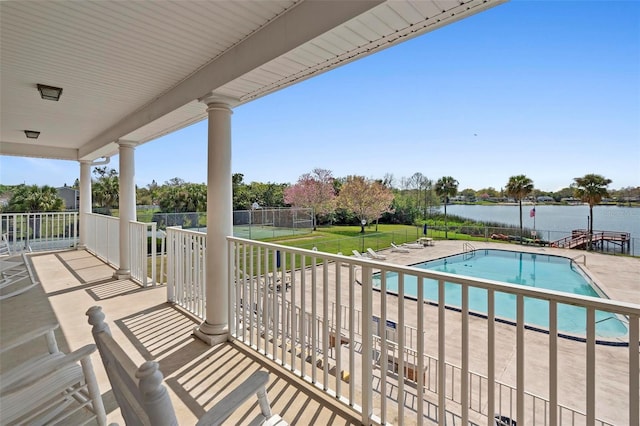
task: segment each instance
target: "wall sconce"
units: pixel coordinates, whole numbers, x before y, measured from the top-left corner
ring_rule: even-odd
[[[63,89],[61,88],[50,86],[39,84],[37,84],[38,91],[40,92],[42,99],[50,100],[54,101],[58,101],[61,95]]]
[[[40,133],[39,131],[28,130],[24,130],[24,132],[27,138],[33,139],[37,139],[39,137]]]

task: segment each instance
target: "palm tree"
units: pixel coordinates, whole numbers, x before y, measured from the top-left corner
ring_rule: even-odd
[[[524,175],[510,176],[506,189],[506,194],[518,201],[519,205],[520,229],[520,238],[522,243],[523,230],[522,207],[522,199],[526,198],[533,190],[533,181]]]
[[[445,239],[448,239],[447,218],[447,205],[449,198],[454,196],[457,194],[458,186],[458,181],[450,176],[446,176],[441,178],[436,182],[435,189],[436,194],[440,197],[443,197],[444,204],[445,224]]]
[[[101,207],[105,207],[107,215],[111,215],[111,209],[118,204],[119,198],[119,180],[117,172],[115,169],[109,169],[106,166],[102,167],[96,167],[93,172],[98,177],[92,184],[92,192],[93,200]]]
[[[572,185],[576,197],[589,204],[588,231],[589,237],[590,239],[593,232],[593,207],[601,202],[603,197],[608,196],[607,187],[612,181],[600,175],[594,174],[588,174],[579,178],[574,178],[574,184]]]
[[[40,187],[33,185],[28,186],[23,184],[16,188],[5,210],[8,212],[40,212],[61,211],[64,207],[64,202],[59,196],[56,189],[47,185]]]

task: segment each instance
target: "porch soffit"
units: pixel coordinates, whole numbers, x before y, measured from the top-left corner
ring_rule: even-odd
[[[117,1],[89,2],[62,1],[0,2],[0,154],[65,159],[93,159],[118,152],[115,140],[124,139],[143,143],[206,118],[205,107],[196,100],[210,92],[237,99],[237,106],[341,65],[499,4],[505,0],[417,1],[412,0],[323,2],[317,0],[281,1],[262,2],[123,2]],[[62,87],[64,91],[59,102],[42,101],[36,89],[36,83]],[[24,137],[25,128],[42,132],[36,141]]]

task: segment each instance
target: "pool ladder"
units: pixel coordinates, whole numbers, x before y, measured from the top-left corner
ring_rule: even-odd
[[[470,258],[474,256],[475,254],[476,248],[471,244],[467,242],[463,242],[463,259],[465,260]]]
[[[577,263],[577,259],[581,258],[582,256],[582,262],[585,267],[586,265],[586,256],[585,254],[581,254],[581,255],[576,256],[570,259],[570,262],[573,263]]]

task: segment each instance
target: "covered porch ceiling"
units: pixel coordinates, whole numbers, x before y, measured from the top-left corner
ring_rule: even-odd
[[[198,99],[212,92],[237,106],[362,57],[502,3],[507,0],[358,0],[334,1],[311,0],[270,0],[256,1],[0,1],[0,154],[71,160],[93,160],[118,153],[117,140],[127,140],[142,144],[206,118],[206,108]],[[37,89],[38,84],[60,87],[63,91],[59,101],[42,100]],[[25,130],[40,131],[38,139],[26,139]]]

